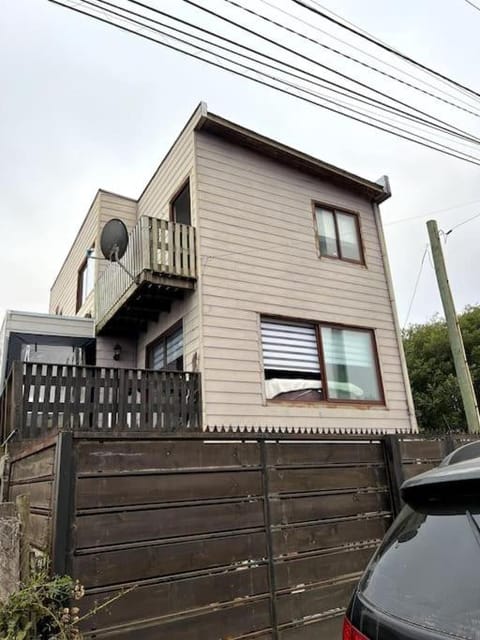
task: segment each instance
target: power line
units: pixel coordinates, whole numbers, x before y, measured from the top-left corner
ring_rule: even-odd
[[[110,7],[106,12],[151,30],[164,36],[171,37],[171,35],[142,22],[127,17],[122,14],[125,13],[139,17],[155,24],[208,44],[227,52],[232,53],[231,49],[204,39],[185,31],[125,8],[117,5],[107,0],[96,0],[101,4]],[[372,106],[372,102],[379,105],[390,113],[394,114],[399,113],[405,118],[439,130],[464,139],[480,142],[480,140],[475,138],[470,138],[457,134],[435,124],[392,106],[360,93],[352,91],[353,95],[365,97],[367,100],[355,98],[359,102]],[[313,92],[275,77],[265,74],[262,70],[262,74],[269,78],[306,93],[315,97],[319,97],[326,101],[343,107],[354,113],[371,118],[373,121],[388,125],[401,132],[411,133],[389,122],[377,118],[368,111],[358,111],[346,103],[338,100],[333,100],[317,92]],[[240,44],[234,41],[182,20],[178,21],[220,39],[224,40],[232,45],[243,48],[254,53],[275,61],[277,59]],[[307,80],[301,76],[278,68],[278,65],[272,65],[265,62],[239,52],[232,52],[236,55],[244,58],[300,80],[305,81]],[[244,64],[215,52],[216,56],[224,60],[248,70],[251,71],[251,66]],[[329,87],[324,84],[309,80],[310,83],[338,94],[345,96],[350,97],[348,93]],[[189,42],[175,37],[176,40],[188,46],[194,46],[199,50],[211,55],[211,51],[198,45],[193,45]],[[104,9],[90,0],[83,0],[84,4],[94,7],[96,9]],[[152,7],[152,11],[176,20],[173,16]],[[280,63],[292,68],[297,69],[303,74],[316,76],[287,63]],[[434,143],[443,148],[451,150],[451,148],[435,140]],[[480,159],[460,151],[466,157],[476,160]],[[431,141],[423,136],[414,133],[420,140]],[[120,13],[111,9],[112,6],[124,12]],[[141,3],[136,3],[146,8],[150,7]]]
[[[389,226],[401,223],[415,220],[420,219],[424,219],[432,215],[446,212],[474,204],[477,204],[480,200],[476,200],[465,203],[457,205],[452,206],[445,208],[432,211],[414,216],[391,221],[383,223],[383,226]]]
[[[309,80],[315,85],[345,96],[344,90],[353,95],[361,97],[392,112],[397,112],[408,119],[415,120],[459,138],[476,143],[480,143],[480,139],[473,136],[467,132],[416,108],[390,97],[389,99],[430,118],[441,124],[437,125],[424,118],[419,117],[372,97],[324,78],[324,84]],[[278,71],[278,63],[320,81],[320,76],[262,52],[258,51],[238,42],[176,17],[168,13],[137,0],[126,0],[131,3],[147,10],[193,28],[237,47],[253,53],[257,56],[261,56],[275,63],[275,67],[253,58],[254,62],[263,64]],[[261,34],[251,30],[217,13],[193,3],[195,7],[199,8],[230,24],[246,30],[260,38],[265,39],[270,43],[275,43]],[[143,18],[165,27],[179,31],[175,28],[122,7],[121,10]],[[105,5],[119,7],[106,0],[97,0]],[[252,58],[242,53],[234,52],[236,54],[251,60]],[[180,30],[180,32],[191,37],[198,37]],[[209,42],[215,46],[225,50],[221,45]],[[376,93],[385,96],[383,92],[372,89]],[[305,79],[293,74],[295,78],[305,81]],[[335,88],[325,87],[325,82]],[[230,46],[227,51],[232,54]],[[205,42],[202,38],[198,38],[201,42]],[[285,48],[277,42],[276,45]],[[287,48],[288,52],[295,52]],[[287,73],[283,69],[281,73]],[[364,100],[357,100],[363,103]],[[453,126],[453,130],[448,128]],[[183,0],[190,3],[189,0]]]
[[[139,1],[129,0],[131,4],[137,5],[154,13],[175,21],[227,43],[231,45],[227,48],[217,43],[208,42],[216,47],[272,69],[306,82],[307,79],[295,73],[287,72],[283,69],[279,69],[279,64],[303,74],[316,80],[308,80],[311,84],[346,97],[356,96],[357,101],[372,106],[376,106],[393,114],[398,113],[403,117],[414,122],[418,122],[459,138],[475,144],[480,143],[480,139],[473,136],[467,132],[441,120],[407,105],[411,109],[436,120],[440,125],[415,115],[377,99],[329,80],[318,82],[320,76],[274,57],[192,23],[172,15],[166,12]],[[121,6],[121,11],[140,17],[161,26],[199,40],[204,43],[207,41],[192,34],[166,24]],[[231,46],[237,47],[274,62],[275,66],[239,52],[232,52]],[[107,0],[96,0],[110,7],[120,8],[119,6]],[[88,0],[84,0],[84,3],[89,4]],[[453,126],[453,130],[448,128]]]
[[[209,64],[213,66],[250,80],[256,83],[276,90],[293,97],[364,124],[376,129],[389,133],[398,137],[437,151],[446,155],[480,166],[480,160],[476,158],[469,159],[463,152],[458,152],[432,140],[427,144],[412,136],[416,135],[406,131],[400,133],[344,112],[313,100],[304,96],[247,74],[238,70],[230,68],[191,52],[156,39],[143,33],[134,30],[78,8],[78,6],[72,6],[56,0],[49,0],[53,3],[127,32],[144,38],[155,43]],[[276,82],[282,82],[298,90],[306,91],[276,78],[272,78]],[[213,51],[208,53],[218,58],[223,57]],[[228,60],[233,64],[245,67],[236,61]],[[155,31],[153,27],[142,24],[142,26]],[[163,33],[168,36],[175,40],[171,35]],[[358,114],[359,112],[349,108],[352,111]],[[188,46],[195,46],[189,42]],[[322,100],[329,100],[322,96]],[[262,76],[268,75],[262,72]],[[373,117],[360,114],[366,117]],[[388,123],[383,123],[388,127]]]
[[[382,75],[435,99],[476,117],[480,119],[480,113],[459,105],[436,94],[416,86],[411,83],[391,74],[348,54],[308,36],[290,27],[260,13],[248,7],[245,7],[235,0],[223,0],[236,7],[278,27],[303,39],[313,43],[348,60],[356,63],[366,68]]]
[[[414,75],[414,74],[372,54],[337,36],[322,29],[317,25],[303,19],[299,16],[289,12],[273,4],[267,0],[257,0],[267,6],[310,28],[344,45],[349,48],[354,50],[369,58],[402,74],[442,94],[454,99],[470,108],[474,108],[471,104],[462,99],[458,96],[453,95],[442,88],[434,85],[428,82],[424,79]],[[462,90],[461,95],[465,95]],[[333,15],[337,15],[330,11]]]
[[[403,327],[405,330],[411,312],[416,295],[421,276],[428,251],[428,243],[425,247],[423,255],[421,260],[419,269],[414,288],[410,301],[408,309]]]
[[[346,24],[340,20],[327,14],[326,12],[311,6],[302,0],[291,0],[296,4],[324,18],[346,30],[364,39],[388,52],[397,56],[431,74],[479,98],[480,94],[472,89],[425,65],[406,55],[365,32],[363,32],[357,27]]]
[[[396,98],[391,97],[367,84],[355,79],[348,75],[336,70],[329,66],[322,63],[315,59],[305,55],[294,49],[278,42],[244,25],[243,25],[199,4],[193,0],[181,0],[192,6],[229,24],[265,41],[272,45],[280,48],[308,62],[320,67],[362,87],[381,95],[394,102],[417,112],[425,116],[435,119],[443,124],[448,124],[443,121]],[[153,11],[157,11],[156,9],[144,4],[138,0],[127,0],[130,2],[148,8]]]
[[[480,139],[474,137],[470,134],[431,115],[419,110],[414,107],[391,98],[391,100],[405,104],[409,108],[437,121],[438,122],[447,126],[447,127],[437,125],[429,120],[416,116],[396,107],[385,103],[376,99],[334,82],[330,80],[325,80],[326,83],[341,90],[333,89],[317,82],[309,81],[314,85],[319,86],[335,93],[345,96],[347,95],[344,90],[356,96],[360,96],[370,102],[356,98],[359,102],[363,102],[364,104],[375,103],[373,106],[380,105],[381,108],[386,109],[392,113],[396,111],[402,116],[407,119],[420,122],[425,125],[439,130],[444,131],[448,134],[470,142],[480,143]],[[238,52],[233,52],[237,55],[252,60],[258,64],[262,64],[270,68],[274,68],[278,72],[278,68],[279,60],[262,52],[257,51],[251,48],[237,42],[181,19],[137,0],[126,0],[132,3],[150,11],[186,25],[216,38],[227,42],[231,45],[253,52],[255,55],[264,57],[275,62],[277,66],[273,67],[263,61],[257,60]],[[204,43],[207,41],[187,32],[179,30],[171,25],[167,25],[151,18],[117,5],[106,0],[97,0],[102,4],[119,9],[125,13],[132,14],[183,34],[197,39]],[[376,118],[367,112],[355,110],[350,106],[337,100],[332,104],[338,104],[344,108],[349,109],[358,115],[362,115],[370,118],[377,122],[393,127],[402,132],[406,131],[393,124]],[[280,61],[280,64],[296,70],[306,75],[319,79],[320,77],[308,71],[301,69],[284,61]],[[416,135],[421,140],[428,142],[432,142],[442,148],[452,151],[453,149],[435,140],[434,141],[414,133],[411,135]],[[287,83],[288,86],[292,86],[298,90],[305,91],[309,94],[321,98],[329,102],[333,102],[328,98],[321,96],[317,93],[313,93],[303,88]],[[214,12],[213,15],[234,25],[242,28],[244,27]],[[463,155],[471,159],[478,160],[475,156],[471,156],[463,151],[457,151]],[[288,74],[305,82],[307,80],[303,77],[293,74]],[[209,44],[222,49],[226,49],[217,43],[209,42]],[[253,34],[265,39],[263,35],[245,28]],[[90,4],[96,8],[100,8],[87,0],[83,3]],[[213,13],[209,10],[195,5],[197,7],[210,13]],[[238,65],[238,62],[227,59],[230,63]],[[143,27],[152,28],[147,25],[136,22]],[[111,11],[110,12],[123,18],[124,16]],[[231,49],[228,47],[227,51],[231,54]],[[239,65],[246,69],[251,70],[243,65]],[[280,73],[288,73],[281,69]],[[373,90],[382,95],[386,95],[380,92]],[[191,46],[191,43],[182,42]],[[453,130],[447,128],[453,126]],[[163,32],[162,35],[168,35]]]
[[[470,0],[465,0],[465,2],[474,8],[478,11],[480,11],[480,7],[474,3]]]
[[[444,234],[447,236],[453,232],[453,231],[462,226],[480,217],[480,213],[478,213],[473,216],[455,225],[448,231]]]

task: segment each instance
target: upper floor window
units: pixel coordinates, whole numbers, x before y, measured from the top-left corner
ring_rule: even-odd
[[[87,252],[87,257],[80,268],[78,273],[77,288],[77,311],[82,307],[91,291],[93,290],[94,282],[94,276],[95,270],[94,261],[91,256],[93,253],[94,248],[92,247]]]
[[[147,349],[147,355],[146,362],[147,368],[155,370],[168,370],[183,371],[184,367],[183,348],[183,325],[177,326],[173,330],[169,330],[152,343]]]
[[[359,221],[357,214],[325,208],[321,206],[315,206],[315,221],[320,255],[332,258],[359,263],[364,263],[360,234]]]
[[[311,323],[303,323],[265,318],[261,319],[261,329],[266,395],[267,399],[277,399],[303,401],[345,401],[375,403],[383,403],[383,392],[381,384],[374,334],[372,330]]]
[[[171,220],[178,223],[189,225],[191,225],[191,210],[190,191],[189,180],[171,202],[170,206],[171,214]]]

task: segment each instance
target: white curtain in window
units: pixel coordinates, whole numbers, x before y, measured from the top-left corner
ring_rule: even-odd
[[[370,332],[356,331],[341,329],[322,327],[321,331],[322,335],[322,340],[325,362],[329,364],[336,364],[365,367],[370,367],[374,365],[371,335]]]

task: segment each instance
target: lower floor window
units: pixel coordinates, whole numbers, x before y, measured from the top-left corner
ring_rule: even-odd
[[[158,370],[172,370],[183,371],[184,367],[183,356],[183,327],[179,326],[174,331],[170,331],[162,336],[147,348],[147,368]]]
[[[266,395],[267,399],[297,400],[306,402],[321,400],[363,402],[383,402],[383,394],[379,376],[378,361],[373,330],[367,329],[348,328],[321,324],[292,322],[266,318],[261,319],[261,328]]]

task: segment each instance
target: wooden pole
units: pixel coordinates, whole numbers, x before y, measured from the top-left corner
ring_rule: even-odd
[[[480,419],[476,397],[467,361],[462,337],[447,274],[446,268],[436,220],[428,220],[427,226],[438,285],[445,315],[447,324],[450,345],[454,361],[455,368],[461,394],[469,432],[476,433],[480,431]]]

